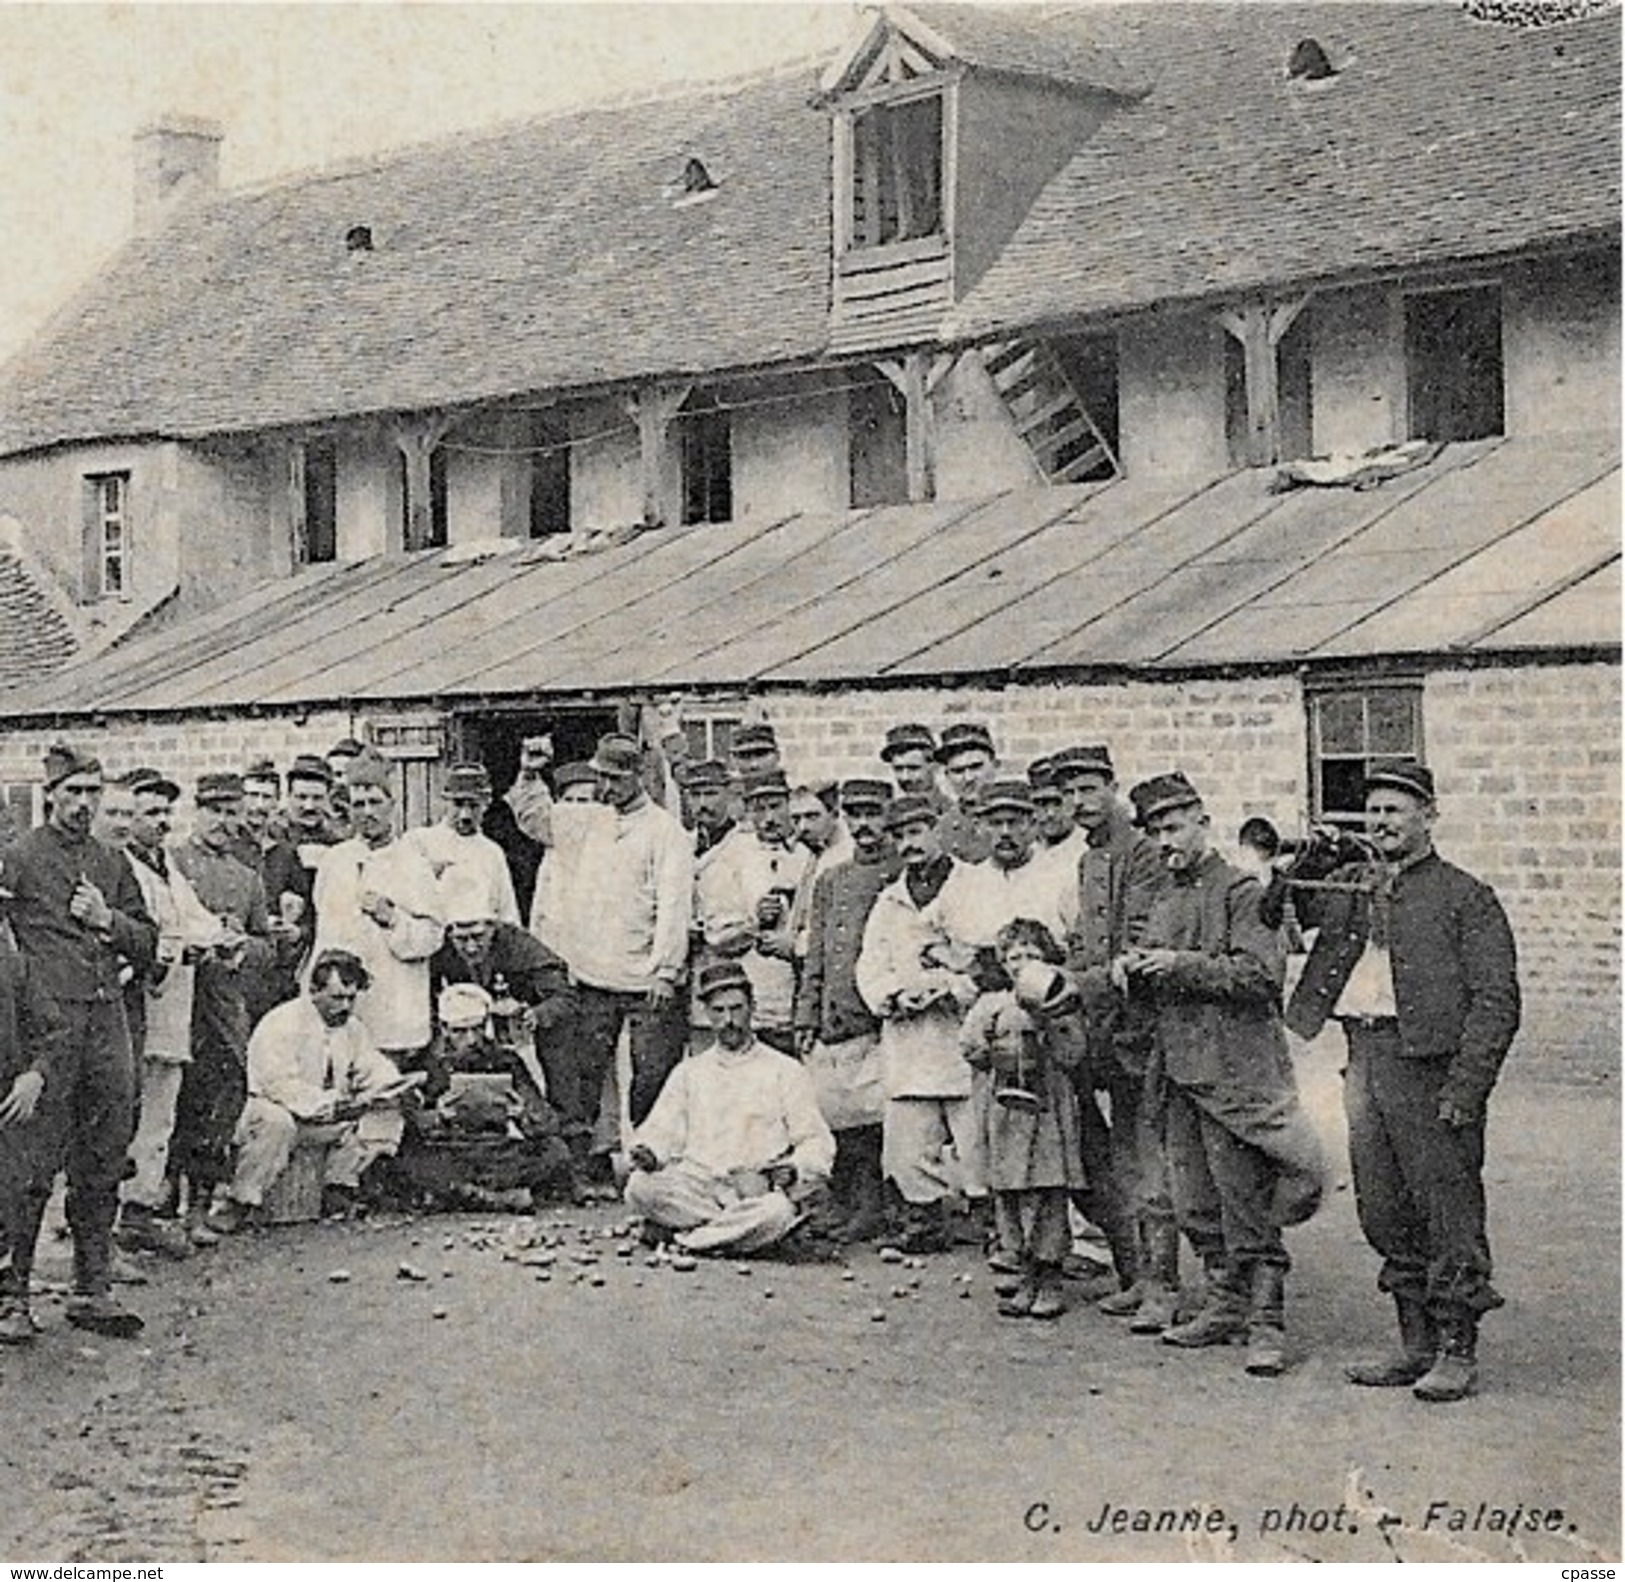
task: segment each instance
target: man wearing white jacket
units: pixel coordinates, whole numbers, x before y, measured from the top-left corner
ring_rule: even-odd
[[[395,834],[393,796],[387,778],[387,765],[360,759],[349,770],[350,815],[355,835],[320,852],[313,893],[317,920],[313,955],[340,949],[359,957],[371,983],[355,1007],[379,1048],[399,1062],[425,1048],[431,1039],[430,962],[443,937],[439,885],[429,861]]]
[[[672,815],[652,802],[642,784],[642,752],[634,739],[616,732],[601,738],[592,764],[600,779],[600,803],[556,802],[540,778],[517,784],[508,798],[521,831],[547,849],[544,864],[553,864],[560,910],[551,947],[566,960],[579,991],[574,1078],[550,1096],[563,1112],[574,1137],[591,1136],[604,1083],[623,1027],[627,1030],[632,1068],[628,1105],[633,1126],[644,1121],[669,1073],[686,1052],[687,1007],[680,989],[685,971],[693,909],[694,861],[691,839]]]
[[[248,1097],[236,1130],[238,1159],[227,1199],[211,1215],[210,1227],[227,1234],[237,1231],[287,1166],[297,1145],[324,1146],[323,1213],[346,1207],[355,1196],[366,1168],[376,1159],[396,1153],[405,1127],[399,1106],[400,1072],[380,1051],[354,1009],[368,986],[367,970],[353,953],[329,950],[315,957],[307,993],[270,1011],[257,1026],[248,1046]]]
[[[811,1076],[800,1063],[760,1043],[752,1034],[752,982],[739,962],[722,961],[700,969],[698,991],[716,1035],[716,1045],[678,1065],[634,1140],[625,1201],[652,1225],[675,1231],[678,1245],[690,1251],[754,1253],[782,1240],[798,1222],[801,1204],[827,1180],[834,1159],[835,1141],[820,1111]]]
[[[793,1051],[792,1015],[795,983],[792,918],[795,897],[813,860],[810,852],[794,840],[789,818],[790,790],[782,770],[747,776],[741,783],[741,796],[750,821],[749,829],[737,829],[708,853],[699,870],[695,888],[696,908],[706,950],[713,957],[739,960],[751,982],[754,997],[753,1026],[759,1040],[787,1055]],[[703,1020],[703,1005],[696,1005],[696,1024]]]
[[[960,1050],[960,1025],[978,990],[966,970],[969,955],[953,944],[938,915],[938,901],[960,865],[942,851],[936,805],[922,796],[895,798],[886,819],[905,865],[902,875],[880,892],[866,922],[856,969],[857,991],[880,1022],[881,1073],[886,1102],[883,1130],[883,1170],[905,1201],[905,1251],[942,1251],[949,1245],[948,1216],[956,1193],[982,1194],[984,1174],[972,1108],[972,1071]]]
[[[499,922],[521,926],[522,921],[508,859],[500,845],[482,833],[482,820],[491,802],[492,790],[489,772],[482,763],[460,763],[448,768],[442,792],[444,812],[440,822],[409,831],[400,838],[427,859],[439,879],[453,869],[480,885],[485,894],[490,916]]]
[[[128,1151],[131,1173],[122,1186],[118,1240],[125,1248],[154,1250],[181,1259],[191,1254],[192,1243],[178,1223],[159,1215],[167,1195],[166,1171],[183,1071],[190,1058],[195,961],[225,937],[219,918],[202,905],[186,876],[170,861],[166,847],[179,786],[152,769],[139,769],[124,778],[135,804],[126,850],[150,915],[159,927],[155,965],[140,977],[144,1009],[138,1124]]]

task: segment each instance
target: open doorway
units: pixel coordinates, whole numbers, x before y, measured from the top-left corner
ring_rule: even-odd
[[[517,777],[521,741],[536,734],[552,735],[555,766],[591,758],[600,736],[619,727],[615,708],[557,706],[550,708],[518,708],[460,714],[455,718],[459,759],[484,764],[491,777],[494,794],[483,831],[502,848],[509,862],[522,915],[528,918],[542,851],[520,832],[503,796]]]

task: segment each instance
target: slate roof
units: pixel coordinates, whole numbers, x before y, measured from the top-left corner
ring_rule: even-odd
[[[1129,96],[1144,91],[1149,80],[1129,70],[1111,50],[1094,41],[1091,20],[1081,13],[1058,13],[1055,7],[1020,4],[985,6],[965,4],[920,4],[888,8],[919,20],[951,46],[954,57],[965,65],[993,72],[1096,88]]]
[[[71,627],[37,581],[24,560],[0,546],[0,689],[36,681],[60,667],[73,657],[79,644]]]
[[[259,428],[354,413],[408,410],[543,389],[816,355],[826,340],[830,244],[829,117],[809,106],[816,74],[800,69],[761,79],[528,123],[487,136],[440,141],[349,168],[224,194],[126,246],[78,303],[16,363],[0,389],[0,451],[95,435],[174,435]],[[692,154],[720,186],[701,203],[675,208],[670,188]],[[344,239],[353,225],[371,226],[375,251],[351,257]]]
[[[0,376],[0,454],[93,437],[191,436],[822,357],[829,345],[830,131],[811,66],[635,104],[601,107],[218,196],[127,248]],[[941,329],[963,339],[1168,300],[1619,232],[1619,16],[1525,33],[1472,21],[1454,4],[1161,0],[1073,8],[922,6],[913,9],[967,60],[992,70],[1155,85],[1143,100],[1127,100],[1041,196],[999,259]],[[1289,86],[1283,67],[1293,43],[1309,34],[1347,67],[1326,87]],[[692,154],[721,182],[714,198],[676,209],[667,190]],[[351,258],[343,240],[352,225],[372,226],[376,251]]]
[[[1411,654],[1457,656],[1619,648],[1619,458],[1615,435],[1498,440],[1447,447],[1433,463],[1372,490],[1267,491],[1268,473],[1247,470],[1205,486],[1138,480],[1025,490],[984,499],[651,532],[603,553],[554,562],[523,542],[489,559],[450,564],[440,551],[304,569],[195,619],[134,640],[0,700],[7,717],[370,704],[755,684],[839,684],[1087,673],[1146,676]]]
[[[1156,82],[1149,96],[1115,114],[1042,193],[1005,250],[944,326],[949,337],[972,338],[1012,324],[1033,325],[1294,281],[1512,251],[1588,234],[1619,235],[1620,21],[1618,11],[1557,27],[1523,31],[1475,21],[1450,4],[1209,4],[1159,0],[1089,12],[1098,35],[1128,67]],[[1341,71],[1327,82],[1290,82],[1285,67],[1295,44],[1315,37]]]

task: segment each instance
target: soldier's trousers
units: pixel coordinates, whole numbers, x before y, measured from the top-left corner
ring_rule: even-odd
[[[1492,1284],[1483,1183],[1484,1123],[1454,1128],[1437,1119],[1438,1098],[1448,1073],[1448,1059],[1419,1060],[1402,1055],[1397,1026],[1368,1029],[1345,1023],[1350,1047],[1345,1092],[1355,1193],[1362,1233],[1383,1259],[1378,1288],[1399,1297],[1423,1300],[1437,1313],[1464,1306],[1480,1314],[1504,1303]]]
[[[69,1029],[62,1059],[47,1085],[37,1123],[42,1128],[43,1186],[47,1193],[58,1168],[67,1173],[66,1216],[73,1240],[76,1289],[83,1294],[104,1294],[110,1286],[112,1235],[128,1148],[135,1129],[137,1095],[135,1065],[122,998],[58,1002]],[[36,1190],[26,1201],[44,1209]],[[38,1228],[38,1214],[30,1205],[34,1234]],[[28,1235],[27,1219],[18,1222],[23,1236]]]
[[[1276,1211],[1276,1188],[1281,1166],[1266,1152],[1215,1117],[1184,1085],[1169,1083],[1166,1106],[1166,1137],[1178,1223],[1205,1266],[1226,1265],[1234,1274],[1259,1265],[1288,1269],[1290,1265]]]

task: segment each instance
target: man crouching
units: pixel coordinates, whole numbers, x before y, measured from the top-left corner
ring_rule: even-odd
[[[253,1033],[247,1050],[247,1100],[236,1130],[238,1157],[228,1197],[210,1218],[211,1227],[226,1234],[238,1230],[291,1161],[296,1146],[324,1147],[323,1214],[345,1211],[355,1200],[363,1173],[376,1159],[396,1153],[405,1127],[399,1106],[404,1084],[398,1069],[378,1050],[364,1024],[353,1015],[358,996],[369,987],[370,978],[361,960],[351,952],[335,949],[322,952],[313,964],[307,994],[267,1013]]]
[[[670,1074],[647,1120],[638,1128],[629,1157],[633,1170],[626,1187],[626,1202],[652,1226],[675,1230],[675,1242],[687,1251],[753,1253],[782,1240],[802,1218],[800,1205],[826,1182],[834,1159],[834,1139],[820,1112],[812,1079],[799,1063],[757,1042],[752,1029],[752,989],[743,967],[729,960],[700,969],[696,991],[707,1012],[717,1043],[680,1063]]]

